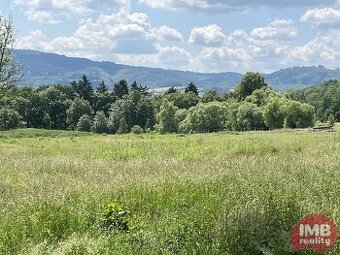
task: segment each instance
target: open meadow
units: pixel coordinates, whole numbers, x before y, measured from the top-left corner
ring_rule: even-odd
[[[301,217],[311,213],[321,213],[331,217],[340,227],[340,132],[328,133],[317,133],[286,131],[200,134],[190,135],[160,135],[154,134],[132,135],[95,135],[87,133],[28,129],[0,132],[0,255],[27,255],[168,254],[238,254],[242,255],[273,254],[293,254],[290,247],[290,232]],[[337,246],[331,254],[340,254],[340,245]],[[307,251],[296,254],[315,254]]]

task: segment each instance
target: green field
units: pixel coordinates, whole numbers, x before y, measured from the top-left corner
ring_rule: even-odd
[[[222,133],[198,135],[137,135],[105,136],[71,132],[31,130],[0,132],[0,255],[115,254],[266,254],[315,254],[311,252],[291,253],[289,240],[292,227],[303,216],[310,213],[322,213],[330,217],[340,226],[340,132],[330,133],[316,133],[285,131],[237,133]],[[122,230],[118,227],[106,228],[105,208],[111,200],[129,212],[124,218],[128,223],[129,230]],[[340,254],[340,243],[335,249],[332,254]]]

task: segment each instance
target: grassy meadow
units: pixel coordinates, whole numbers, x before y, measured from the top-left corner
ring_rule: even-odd
[[[236,254],[245,255],[315,254],[311,252],[293,253],[290,248],[290,232],[293,226],[303,216],[310,213],[323,213],[330,217],[340,226],[340,132],[328,133],[316,133],[287,131],[177,135],[159,135],[155,134],[103,136],[84,133],[35,130],[0,131],[0,255],[14,255],[149,254]],[[128,223],[128,231],[117,228],[103,228],[105,209],[111,200],[129,212],[123,217]],[[340,254],[340,243],[335,249],[331,254]]]

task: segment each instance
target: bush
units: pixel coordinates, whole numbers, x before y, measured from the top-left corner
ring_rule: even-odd
[[[131,130],[132,133],[135,134],[142,134],[144,132],[142,128],[138,125],[135,125]]]
[[[88,132],[92,131],[91,130],[92,123],[91,119],[89,115],[86,114],[82,116],[77,124],[77,131]]]
[[[94,119],[94,121],[91,129],[92,129],[93,132],[101,134],[103,133],[107,133],[109,131],[108,126],[108,120],[104,112],[102,111],[101,111],[97,113]]]
[[[21,117],[17,111],[11,109],[7,109],[5,108],[0,110],[0,130],[6,130],[15,129],[19,126],[21,118]]]
[[[123,209],[119,204],[114,202],[109,202],[106,206],[103,213],[101,226],[106,230],[114,230],[127,231],[129,230],[128,223],[127,219],[126,218],[128,214],[128,211]]]

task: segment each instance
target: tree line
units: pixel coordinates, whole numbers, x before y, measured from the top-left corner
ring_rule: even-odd
[[[155,131],[161,133],[177,133],[216,132],[224,130],[237,131],[262,130],[285,128],[304,128],[312,126],[319,116],[318,106],[308,102],[304,102],[298,96],[301,92],[297,91],[281,94],[270,88],[260,74],[248,72],[232,92],[223,94],[211,90],[201,95],[194,83],[189,83],[183,92],[172,87],[162,95],[152,95],[148,87],[140,85],[135,82],[129,85],[125,80],[119,81],[110,88],[104,81],[94,87],[85,74],[79,81],[75,81],[67,85],[54,85],[37,88],[9,86],[0,90],[0,129],[5,130],[21,127],[60,130],[74,130],[99,133],[117,134],[133,132],[138,133]],[[333,116],[338,116],[336,111]],[[334,108],[328,108],[329,112]]]

